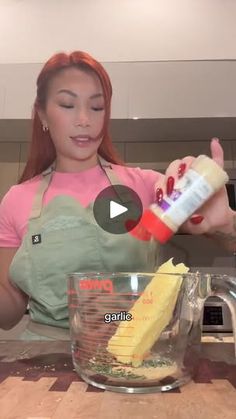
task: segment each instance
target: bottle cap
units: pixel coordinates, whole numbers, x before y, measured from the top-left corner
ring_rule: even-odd
[[[146,210],[145,210],[140,221],[140,222],[160,243],[164,243],[168,241],[172,236],[174,233],[159,217],[155,215],[153,211],[149,209],[148,209]]]

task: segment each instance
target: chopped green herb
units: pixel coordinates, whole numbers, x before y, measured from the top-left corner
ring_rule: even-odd
[[[155,367],[170,366],[173,364],[170,359],[166,359],[162,358],[160,359],[156,359],[144,360],[141,366],[147,368],[152,367],[157,368]]]
[[[117,369],[113,369],[113,365],[97,364],[89,362],[88,365],[89,368],[97,373],[104,375],[108,375],[115,378],[119,378],[136,379],[145,379],[145,376],[138,375],[134,374],[130,371],[128,371],[124,368],[121,367]]]
[[[103,350],[103,354],[100,347],[96,355],[88,362],[87,366],[90,370],[94,371],[99,374],[108,376],[116,378],[137,379],[145,379],[147,378],[143,375],[134,374],[132,371],[128,370],[128,368],[135,368],[130,364],[126,364],[126,367],[118,363],[114,357]],[[150,368],[154,368],[173,365],[172,364],[171,360],[166,358],[160,358],[156,359],[152,359],[144,360],[140,366],[141,367]]]

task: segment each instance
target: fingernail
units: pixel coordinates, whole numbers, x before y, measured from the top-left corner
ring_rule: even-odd
[[[125,226],[127,231],[130,231],[135,228],[136,224],[137,224],[135,220],[130,219],[125,222]]]
[[[200,215],[196,216],[192,216],[190,219],[191,223],[195,225],[199,224],[203,221],[204,217]]]
[[[174,187],[174,177],[170,176],[169,178],[168,176],[167,183],[167,195],[170,196],[173,191]]]
[[[183,175],[186,169],[186,163],[181,163],[178,169],[178,178],[181,178]]]
[[[218,142],[219,144],[219,141],[220,143],[219,138],[215,137],[211,139],[214,140]]]
[[[160,205],[162,203],[163,197],[163,190],[160,188],[159,187],[156,191],[156,199],[158,204]]]

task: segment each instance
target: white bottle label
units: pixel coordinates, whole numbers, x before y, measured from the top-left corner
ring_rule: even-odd
[[[185,175],[176,183],[174,190],[169,197],[165,195],[162,202],[158,207],[162,209],[165,213],[172,221],[172,222],[178,226],[182,225],[198,208],[202,206],[207,199],[214,193],[214,189],[212,187],[203,177],[193,170],[189,169]],[[153,204],[153,208],[155,212],[156,204]]]

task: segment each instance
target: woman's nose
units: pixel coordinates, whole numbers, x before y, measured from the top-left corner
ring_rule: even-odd
[[[89,116],[86,110],[81,109],[76,113],[75,120],[75,125],[76,125],[80,126],[85,127],[89,126]]]

